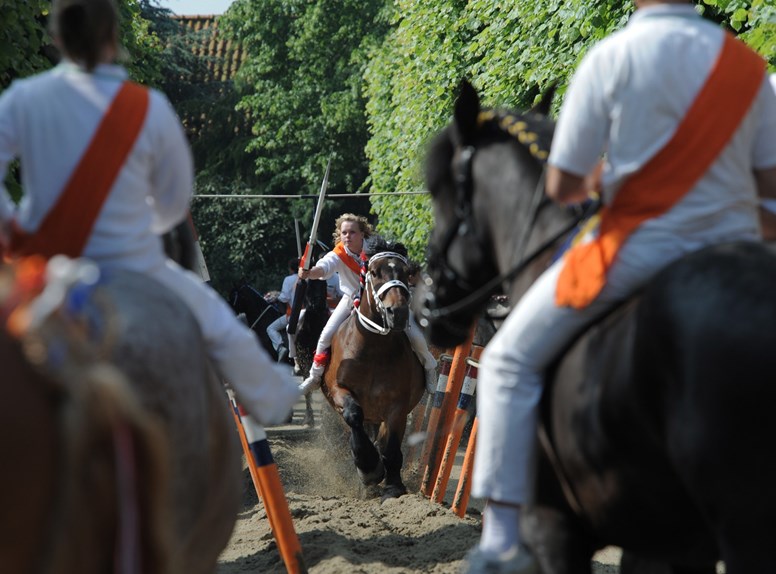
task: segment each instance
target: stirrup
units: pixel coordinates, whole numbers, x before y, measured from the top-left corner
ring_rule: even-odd
[[[518,548],[514,548],[504,554],[499,556],[486,553],[476,547],[469,551],[465,558],[463,573],[468,574],[539,574],[538,565],[532,555],[523,545]]]
[[[315,387],[320,386],[321,382],[321,377],[316,377],[311,374],[299,385],[299,390],[303,395],[308,393],[312,391]]]

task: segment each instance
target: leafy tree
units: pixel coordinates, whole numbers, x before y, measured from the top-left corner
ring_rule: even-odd
[[[467,77],[478,87],[485,104],[521,108],[530,107],[549,84],[560,82],[555,107],[559,106],[572,73],[590,46],[625,25],[634,6],[615,0],[540,0],[505,5],[495,0],[431,0],[421,3],[410,0],[397,0],[395,9],[390,14],[391,30],[381,45],[373,48],[366,72],[367,119],[370,130],[367,152],[373,190],[382,192],[423,190],[422,163],[427,140],[449,121],[457,85],[462,77]],[[776,16],[771,0],[695,0],[698,7],[705,15],[737,33],[774,65],[776,61]],[[430,207],[426,197],[404,196],[399,198],[383,197],[372,201],[382,227],[406,243],[414,257],[421,257],[431,221]]]
[[[256,185],[263,193],[282,194],[317,193],[327,161],[332,160],[329,193],[350,193],[366,188],[368,172],[364,149],[368,135],[366,127],[362,88],[367,46],[383,35],[388,25],[379,18],[383,2],[379,0],[344,0],[340,2],[289,0],[268,0],[258,3],[245,0],[237,0],[221,20],[224,31],[240,43],[248,55],[235,80],[242,97],[237,108],[251,118],[252,138],[247,150],[254,156]],[[295,202],[290,207],[290,213],[306,221],[312,212],[310,202]],[[327,202],[327,215],[348,209],[348,204]]]
[[[49,0],[0,0],[0,91],[6,88],[14,79],[27,76],[50,67],[51,63],[44,52],[44,48],[50,44],[50,38],[45,28],[45,21],[48,14],[50,4]]]

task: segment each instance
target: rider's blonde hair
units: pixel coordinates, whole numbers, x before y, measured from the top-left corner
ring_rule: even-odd
[[[335,222],[335,229],[333,235],[333,240],[335,245],[340,242],[341,234],[340,228],[343,222],[350,222],[357,223],[360,231],[364,234],[364,239],[365,239],[371,236],[373,231],[372,226],[364,216],[360,216],[350,213],[344,213],[337,218]]]

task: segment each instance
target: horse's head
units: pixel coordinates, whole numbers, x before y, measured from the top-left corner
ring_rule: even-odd
[[[237,313],[241,312],[240,305],[241,292],[243,288],[247,285],[247,280],[244,276],[239,280],[233,282],[230,292],[229,296],[228,301],[233,310]]]
[[[407,328],[409,319],[410,292],[408,287],[410,267],[407,258],[406,248],[400,243],[392,244],[377,236],[373,236],[365,243],[364,251],[369,258],[364,283],[364,291],[361,302],[362,310],[368,304],[373,319],[379,317],[385,331],[402,331]]]
[[[424,307],[419,311],[421,324],[428,330],[432,343],[451,348],[465,340],[476,314],[482,309],[490,295],[500,287],[498,274],[514,263],[515,251],[525,246],[504,248],[516,227],[530,227],[530,223],[518,215],[528,212],[533,190],[538,189],[542,165],[547,156],[554,126],[546,117],[547,109],[543,108],[520,114],[481,109],[478,95],[470,84],[464,82],[455,106],[454,122],[440,133],[431,146],[426,165],[427,186],[432,196],[435,224],[429,243],[427,273],[420,285]],[[548,107],[551,96],[542,100]]]

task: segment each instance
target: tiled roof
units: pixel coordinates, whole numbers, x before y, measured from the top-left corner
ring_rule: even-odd
[[[225,39],[219,34],[218,25],[218,17],[213,15],[188,15],[184,16],[172,16],[178,22],[188,31],[197,33],[199,37],[194,43],[194,55],[207,58],[208,77],[194,79],[204,83],[216,81],[221,82],[233,79],[245,57],[245,53],[240,43]]]
[[[218,16],[210,15],[188,15],[184,16],[173,16],[173,19],[180,23],[185,31],[194,35],[191,45],[194,55],[204,60],[204,65],[195,71],[190,79],[193,85],[204,85],[209,84],[221,94],[231,93],[232,87],[223,83],[230,82],[245,59],[246,54],[240,43],[224,39],[218,28]],[[222,129],[227,126],[234,131],[235,135],[242,133],[249,133],[246,116],[242,113],[236,112],[230,113],[225,125],[216,125],[206,109],[193,110],[189,109],[181,117],[190,137],[195,138],[205,135],[213,129]]]

